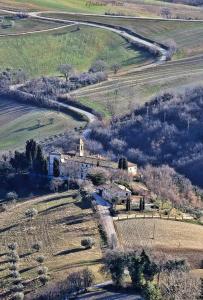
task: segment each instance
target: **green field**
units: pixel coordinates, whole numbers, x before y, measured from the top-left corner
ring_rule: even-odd
[[[112,76],[109,81],[81,89],[73,93],[83,103],[101,112],[106,116],[111,114],[109,107],[113,108],[115,114],[123,113],[127,112],[137,104],[143,103],[161,91],[169,89],[178,89],[188,84],[202,84],[203,66],[202,52],[203,48],[203,22],[192,22],[170,21],[135,19],[126,18],[128,19],[103,17],[73,16],[66,14],[48,14],[50,15],[75,20],[90,20],[108,24],[119,25],[132,29],[144,36],[163,43],[173,39],[177,44],[178,50],[172,61],[153,68],[138,70],[130,65],[126,70],[120,71],[116,76]]]
[[[55,17],[63,19],[83,21],[98,22],[100,23],[121,26],[128,28],[145,37],[153,40],[160,43],[166,44],[173,39],[177,45],[177,53],[173,58],[181,58],[203,53],[202,52],[203,50],[203,22],[199,21],[178,21],[147,19],[137,19],[127,18],[123,19],[118,17],[111,18],[109,17],[93,16],[89,16],[73,15],[65,13],[63,14],[50,13],[48,14],[44,14],[51,17]],[[202,11],[202,19],[203,17],[203,9]]]
[[[29,1],[23,0],[0,0],[0,6],[6,8],[10,7],[14,9],[24,9],[26,8],[30,10],[59,10],[77,12],[105,13],[114,13],[127,15],[142,16],[151,16],[155,17],[160,16],[160,11],[163,6],[170,8],[173,17],[181,17],[202,18],[202,13],[201,8],[179,4],[170,3],[162,1],[150,0],[118,0],[113,6],[112,1],[104,0],[45,0],[47,1],[39,0],[33,0]]]
[[[85,122],[79,122],[75,120],[71,117],[60,113],[51,112],[47,110],[28,106],[5,100],[1,100],[0,103],[0,151],[15,149],[24,147],[25,141],[31,138],[38,140],[42,140],[46,138],[50,137],[56,134],[62,133],[70,129],[77,128],[81,126],[85,126]],[[42,121],[41,122],[40,126],[38,126],[38,120]],[[52,125],[50,119],[53,118],[54,120]]]
[[[67,63],[72,64],[76,70],[83,71],[87,70],[95,60],[100,59],[104,60],[110,65],[116,63],[126,66],[133,64],[141,64],[151,57],[146,53],[134,50],[130,46],[123,38],[118,35],[107,30],[91,28],[87,26],[81,26],[79,31],[75,26],[53,32],[14,37],[2,37],[0,45],[0,62],[1,68],[11,67],[14,68],[22,68],[28,72],[31,76],[52,75],[57,73],[57,69],[60,64]]]

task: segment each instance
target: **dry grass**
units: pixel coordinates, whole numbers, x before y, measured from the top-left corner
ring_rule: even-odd
[[[74,271],[78,268],[87,266],[94,271],[97,281],[101,279],[98,271],[100,264],[101,255],[100,246],[100,241],[96,223],[93,216],[92,210],[88,206],[84,207],[79,201],[73,199],[74,191],[60,194],[53,194],[46,196],[33,199],[10,207],[8,211],[0,214],[0,269],[5,271],[0,272],[0,278],[4,283],[5,287],[8,283],[7,277],[8,273],[5,255],[8,243],[16,241],[18,244],[18,251],[21,258],[19,263],[21,271],[26,268],[31,269],[21,273],[24,279],[31,279],[37,277],[36,269],[37,265],[35,258],[39,255],[45,255],[45,260],[44,265],[48,267],[51,278],[54,282],[66,278],[67,274]],[[96,243],[95,248],[88,250],[84,250],[80,245],[81,239],[88,236],[95,238]],[[39,211],[37,216],[34,220],[29,221],[25,218],[24,213],[29,208],[35,208]],[[31,249],[32,244],[38,241],[42,241],[43,245],[39,253],[34,253]]]
[[[198,225],[189,223],[166,220],[154,219],[135,219],[133,220],[119,221],[115,223],[117,231],[119,235],[120,241],[124,248],[148,248],[155,252],[170,255],[174,257],[185,258],[190,262],[193,267],[198,267],[201,263],[203,247],[203,226]],[[154,240],[153,237],[153,231],[154,233]]]

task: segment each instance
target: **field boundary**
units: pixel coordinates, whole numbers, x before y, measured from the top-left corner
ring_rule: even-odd
[[[191,216],[166,216],[159,214],[155,214],[151,213],[153,214],[141,214],[143,215],[137,214],[130,214],[124,215],[113,217],[113,221],[119,221],[133,219],[162,219],[166,220],[181,221],[190,221],[195,219]]]

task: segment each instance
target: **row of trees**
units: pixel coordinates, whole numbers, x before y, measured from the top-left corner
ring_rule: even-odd
[[[37,142],[32,139],[26,142],[26,147],[25,152],[23,152],[15,151],[14,156],[10,158],[10,163],[13,168],[14,168],[16,172],[21,172],[27,170],[37,173],[37,174],[46,175],[48,174],[48,169],[47,160],[43,154],[42,148]]]
[[[108,251],[104,259],[104,263],[103,272],[111,276],[113,283],[118,287],[124,286],[124,281],[128,269],[129,276],[130,276],[133,288],[138,292],[143,294],[146,300],[176,300],[174,299],[183,300],[197,300],[201,294],[201,281],[190,276],[188,266],[184,260],[162,260],[155,263],[144,250],[140,253],[137,251],[130,251],[124,252],[117,250],[115,251]]]

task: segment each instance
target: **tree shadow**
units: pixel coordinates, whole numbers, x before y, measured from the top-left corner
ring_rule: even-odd
[[[29,256],[34,253],[32,252],[26,252],[28,253],[24,253],[18,256],[21,258],[24,258]]]
[[[58,256],[67,255],[73,253],[75,253],[86,250],[83,248],[74,248],[72,249],[67,249],[62,251],[55,254],[54,256]]]
[[[32,267],[27,267],[23,269],[19,270],[19,273],[24,273],[31,270],[36,268],[36,266],[30,266]]]
[[[0,233],[3,233],[18,226],[18,224],[14,224],[9,226],[8,226],[0,229]]]
[[[48,126],[48,124],[44,124],[39,126],[37,125],[36,125],[28,127],[21,128],[14,131],[12,132],[17,133],[22,132],[26,130],[28,131],[32,131],[38,129]]]
[[[62,196],[58,195],[60,196],[55,196],[41,201],[38,203],[47,203],[53,201],[62,199],[67,198],[72,198],[72,195],[66,195]]]
[[[87,221],[91,218],[83,215],[84,214],[79,214],[79,215],[72,217],[74,216],[69,216],[62,218],[61,218],[57,220],[56,221],[57,224],[74,225],[82,223]]]
[[[64,203],[53,206],[45,209],[39,212],[39,214],[44,214],[48,213],[48,212],[59,208],[62,207],[66,206],[70,204],[70,202],[68,203]]]
[[[88,201],[81,201],[75,202],[75,205],[79,207],[81,209],[90,209],[91,207],[91,202],[87,200]]]

